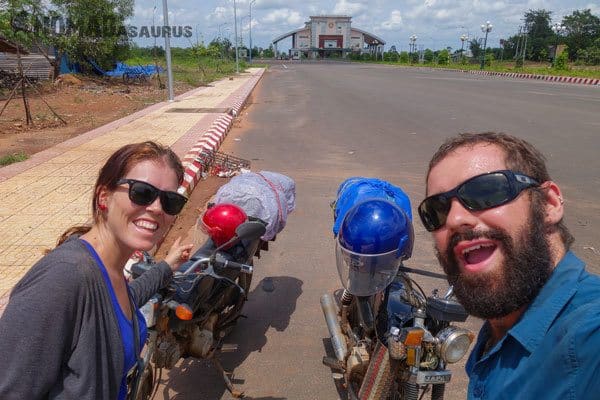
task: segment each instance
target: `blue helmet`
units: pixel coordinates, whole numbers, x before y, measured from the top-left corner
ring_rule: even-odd
[[[336,263],[343,285],[350,293],[360,296],[368,296],[384,289],[390,284],[396,275],[402,260],[407,259],[411,256],[412,252],[414,237],[412,222],[408,214],[397,205],[389,201],[381,199],[369,199],[354,205],[345,215],[341,225],[336,243]]]

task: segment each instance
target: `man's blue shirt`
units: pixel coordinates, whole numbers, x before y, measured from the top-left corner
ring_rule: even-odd
[[[489,323],[484,323],[465,368],[469,377],[468,399],[577,399],[600,399],[600,277],[585,272],[584,263],[569,251],[556,267],[548,281],[520,319],[496,345],[485,356],[481,356],[489,335]]]

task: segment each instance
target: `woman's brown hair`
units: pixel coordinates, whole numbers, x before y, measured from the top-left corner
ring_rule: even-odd
[[[110,191],[114,191],[118,187],[117,182],[122,178],[136,165],[140,162],[149,160],[154,161],[162,161],[175,172],[180,185],[183,181],[184,169],[179,158],[169,147],[161,145],[151,141],[136,143],[126,145],[120,148],[111,155],[100,170],[95,185],[92,206],[93,223],[100,222],[100,213],[98,207],[98,196],[101,189],[105,188]],[[58,240],[57,246],[64,242],[71,235],[81,235],[88,232],[91,228],[92,224],[85,224],[73,226],[68,229],[62,234]]]

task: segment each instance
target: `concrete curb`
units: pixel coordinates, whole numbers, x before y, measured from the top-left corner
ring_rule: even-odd
[[[589,78],[573,77],[564,76],[542,75],[534,74],[516,73],[512,73],[489,71],[460,70],[459,70],[463,72],[468,73],[480,75],[485,75],[500,76],[512,78],[541,80],[555,82],[559,82],[577,84],[600,85],[600,79]]]
[[[483,75],[504,77],[520,79],[532,79],[553,82],[576,84],[583,84],[595,86],[600,86],[600,79],[594,78],[587,78],[563,76],[520,73],[514,73],[479,70],[469,70],[450,68],[442,68],[411,66],[413,67],[405,67],[415,69],[431,71],[439,71],[460,72],[478,75]]]
[[[249,96],[252,91],[265,72],[264,67],[250,79],[245,84],[221,104],[227,107],[231,107],[230,112],[221,114],[212,124],[206,132],[204,132],[198,141],[187,153],[182,160],[185,169],[184,176],[184,181],[179,187],[178,192],[183,194],[189,196],[201,178],[202,165],[198,158],[199,154],[204,150],[217,151],[233,124],[234,118],[239,115]]]

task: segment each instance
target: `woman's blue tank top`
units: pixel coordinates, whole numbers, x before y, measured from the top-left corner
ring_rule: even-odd
[[[117,318],[122,340],[124,355],[124,362],[123,375],[120,386],[118,400],[125,400],[127,393],[127,384],[126,379],[128,371],[135,366],[137,358],[135,351],[133,331],[133,322],[129,320],[122,310],[119,304],[104,264],[95,250],[87,241],[80,239],[86,246],[98,265],[101,271],[110,294],[114,311]],[[146,340],[147,332],[147,328],[145,320],[139,309],[135,306],[140,334],[140,348],[141,350]]]

